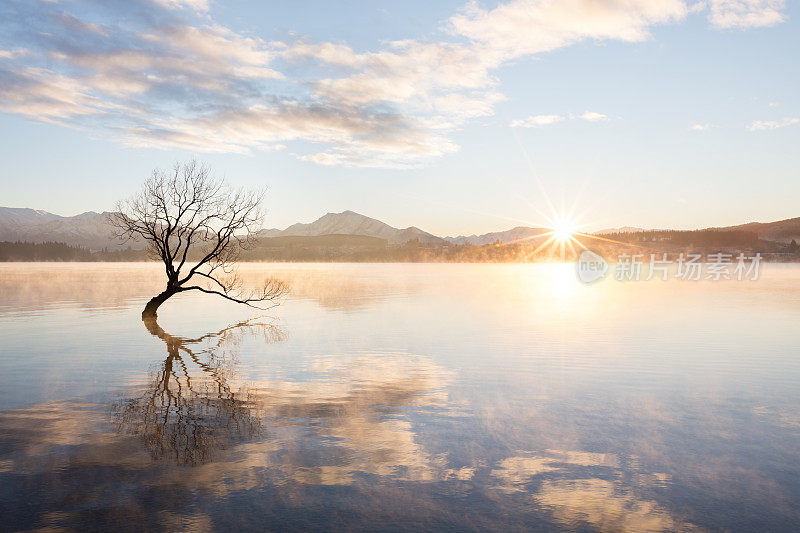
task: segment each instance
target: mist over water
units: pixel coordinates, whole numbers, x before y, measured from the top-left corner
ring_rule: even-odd
[[[0,264],[0,529],[138,527],[188,530],[269,529],[393,529],[599,530],[793,530],[800,519],[800,363],[797,346],[800,317],[800,266],[767,264],[759,281],[685,282],[578,282],[573,264],[245,264],[240,271],[249,283],[273,275],[292,286],[288,301],[265,314],[199,294],[176,296],[160,308],[158,324],[146,327],[139,318],[145,302],[162,288],[163,267],[153,264],[38,264]]]

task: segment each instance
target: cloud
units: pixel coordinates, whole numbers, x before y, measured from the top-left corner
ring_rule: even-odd
[[[204,12],[209,10],[209,4],[208,0],[154,0],[155,3],[163,7],[171,9],[181,9],[186,8]]]
[[[521,120],[515,120],[510,123],[510,127],[521,127],[530,128],[554,124],[566,120],[576,120],[578,119],[590,122],[599,122],[608,120],[608,116],[601,113],[590,111],[586,111],[580,115],[575,115],[571,113],[566,117],[554,114],[548,115],[533,115]]]
[[[184,148],[192,151],[246,153],[256,150],[272,150],[289,142],[312,143],[311,152],[297,155],[300,159],[325,164],[401,167],[416,165],[423,159],[457,151],[459,147],[443,135],[472,118],[493,114],[493,104],[504,97],[493,90],[485,65],[476,63],[468,45],[397,41],[376,52],[355,53],[349,46],[299,40],[291,45],[245,35],[213,22],[206,14],[195,18],[190,9],[203,11],[206,3],[134,2],[87,17],[84,12],[60,12],[34,3],[16,6],[17,16],[6,19],[4,35],[16,36],[32,53],[4,50],[0,59],[10,61],[0,73],[0,109],[39,120],[77,127],[101,127],[126,144],[159,148]],[[288,62],[309,60],[312,73],[319,71],[320,63],[351,70],[343,76],[288,79],[280,70]]]
[[[595,112],[590,111],[586,111],[579,117],[586,121],[593,122],[604,121],[608,119],[607,115]]]
[[[19,49],[9,50],[0,49],[0,59],[12,59],[25,56],[31,53],[27,50],[23,49]]]
[[[346,48],[339,47],[335,50],[319,46],[310,48],[305,44],[300,44],[300,51],[291,46],[285,54],[289,57],[295,57],[301,52],[306,58],[316,51],[315,60],[356,67],[356,72],[333,78],[324,78],[312,83],[318,97],[351,105],[366,106],[384,104],[403,105],[404,109],[416,114],[436,114],[444,109],[453,110],[450,104],[454,99],[470,97],[471,107],[497,101],[497,94],[491,89],[496,83],[487,70],[492,66],[469,45],[442,43],[424,43],[407,40],[388,43],[386,50],[357,54]]]
[[[249,153],[251,149],[273,150],[283,142],[302,140],[329,146],[329,150],[309,155],[298,156],[302,160],[328,165],[402,167],[411,165],[413,161],[421,156],[438,156],[458,150],[457,146],[443,137],[435,135],[401,115],[386,113],[369,113],[350,108],[336,108],[329,106],[308,106],[293,102],[282,102],[272,106],[258,105],[245,109],[226,110],[198,118],[175,122],[159,122],[147,127],[126,129],[126,142],[137,146],[160,147],[174,147],[213,152]]]
[[[713,26],[724,29],[733,28],[745,28],[773,26],[784,21],[786,16],[781,12],[785,9],[785,0],[711,0],[709,19]]]
[[[311,59],[334,65],[353,67],[363,66],[366,56],[362,54],[358,54],[349,46],[345,44],[324,42],[318,43],[305,39],[301,39],[295,43],[285,51],[284,56],[289,59]]]
[[[585,40],[619,40],[632,42],[645,40],[650,37],[649,29],[652,25],[672,22],[684,18],[688,11],[682,0],[642,0],[638,1],[616,0],[603,1],[591,0],[561,0],[557,2],[545,0],[514,0],[489,10],[482,9],[474,0],[448,21],[448,27],[451,32],[480,44],[482,52],[497,59],[509,59],[549,51]]]
[[[511,127],[522,127],[529,128],[554,124],[563,121],[565,117],[558,115],[534,115],[528,117],[525,119],[512,121],[510,124]]]
[[[778,121],[767,121],[757,120],[752,122],[747,128],[751,131],[755,131],[772,130],[794,125],[795,125],[800,123],[800,118],[792,118],[788,117]]]
[[[0,70],[0,110],[30,117],[45,122],[63,124],[65,120],[106,112],[119,107],[92,96],[89,87],[76,80],[45,69],[23,67],[16,70]]]
[[[496,102],[506,99],[503,95],[497,92],[491,91],[477,91],[471,94],[455,93],[451,93],[437,97],[434,101],[434,108],[442,115],[454,119],[456,123],[464,119],[493,115],[493,106]]]
[[[317,43],[302,39],[288,46],[282,57],[293,62],[321,62],[332,68],[343,69],[342,75],[326,77],[312,82],[316,97],[321,100],[354,107],[397,106],[410,118],[429,130],[431,136],[441,142],[440,135],[461,126],[471,118],[493,115],[495,103],[504,98],[496,89],[498,82],[491,73],[508,61],[529,55],[541,53],[585,40],[610,40],[639,41],[649,38],[649,27],[682,19],[688,11],[681,0],[650,0],[642,2],[622,2],[615,0],[564,0],[557,2],[538,0],[514,0],[490,10],[482,9],[473,1],[444,23],[445,31],[458,39],[457,43],[404,40],[388,42],[383,50],[359,53],[343,43]],[[513,127],[533,127],[557,123],[566,118],[554,115],[541,115],[511,122]],[[352,160],[343,154],[325,152],[303,158],[325,164]],[[588,111],[579,117],[589,122],[608,119],[603,114]],[[454,147],[441,143],[448,148],[432,150],[436,153],[449,153]]]
[[[689,127],[690,132],[691,131],[706,131],[710,129],[711,125],[707,123],[703,124],[699,123],[696,123]]]
[[[292,144],[290,155],[316,164],[391,167],[409,167],[459,150],[449,136],[472,119],[494,115],[495,104],[504,99],[494,72],[509,61],[586,41],[641,41],[649,38],[652,26],[683,20],[688,11],[682,0],[512,0],[487,10],[472,1],[447,20],[438,39],[389,41],[372,50],[356,50],[347,43],[317,42],[299,35],[284,43],[237,31],[215,21],[208,0],[132,0],[122,3],[95,3],[90,10],[76,3],[20,2],[6,8],[0,24],[0,109],[36,120],[101,131],[128,145],[246,154]],[[568,119],[557,115],[541,115],[511,122],[514,127],[539,127]],[[608,118],[600,113],[588,111],[576,118],[594,122]]]

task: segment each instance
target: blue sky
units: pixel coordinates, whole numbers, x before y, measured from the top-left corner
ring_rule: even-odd
[[[797,4],[775,0],[584,0],[485,2],[209,2],[202,0],[140,0],[125,2],[61,2],[7,1],[0,9],[0,112],[2,205],[43,209],[64,215],[111,208],[117,199],[132,194],[152,169],[193,157],[204,160],[234,185],[269,187],[267,227],[282,227],[332,211],[355,210],[399,227],[414,225],[438,234],[471,234],[544,223],[550,212],[574,209],[587,229],[622,226],[694,228],[800,216],[800,36]]]

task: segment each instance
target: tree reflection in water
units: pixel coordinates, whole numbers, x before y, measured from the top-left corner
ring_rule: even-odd
[[[154,374],[152,381],[144,387],[140,396],[116,402],[111,408],[118,433],[140,436],[154,459],[164,459],[183,465],[194,465],[212,461],[217,451],[225,449],[236,443],[254,439],[263,434],[262,415],[257,401],[246,387],[233,388],[232,384],[234,355],[232,351],[244,335],[262,336],[267,343],[280,342],[286,337],[284,331],[259,317],[231,325],[223,329],[194,338],[174,336],[164,331],[154,318],[144,320],[147,331],[165,342],[168,356]]]

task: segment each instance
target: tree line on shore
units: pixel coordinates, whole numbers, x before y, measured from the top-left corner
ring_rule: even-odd
[[[66,261],[79,262],[116,262],[143,261],[147,260],[147,254],[145,250],[138,250],[130,248],[115,250],[105,249],[94,251],[81,247],[59,242],[49,242],[37,243],[18,241],[14,242],[0,242],[0,261],[7,262],[40,262],[62,262]]]
[[[290,262],[526,262],[560,258],[560,252],[555,252],[549,247],[540,247],[541,241],[515,243],[478,245],[433,245],[411,241],[401,245],[389,245],[385,239],[352,235],[326,235],[328,236],[264,238],[248,249],[240,250],[239,261]],[[754,239],[748,235],[723,235],[718,231],[713,237],[697,232],[684,232],[691,235],[675,235],[673,240],[661,238],[666,232],[650,232],[644,235],[603,235],[618,242],[582,240],[589,249],[608,257],[623,253],[676,252],[680,251],[710,253],[718,251],[735,251],[760,252],[766,254],[800,255],[798,244],[783,245]],[[144,249],[91,250],[58,242],[31,243],[27,242],[0,242],[0,262],[60,262],[132,262],[152,260]],[[564,259],[574,259],[583,248],[577,245],[565,248]]]

